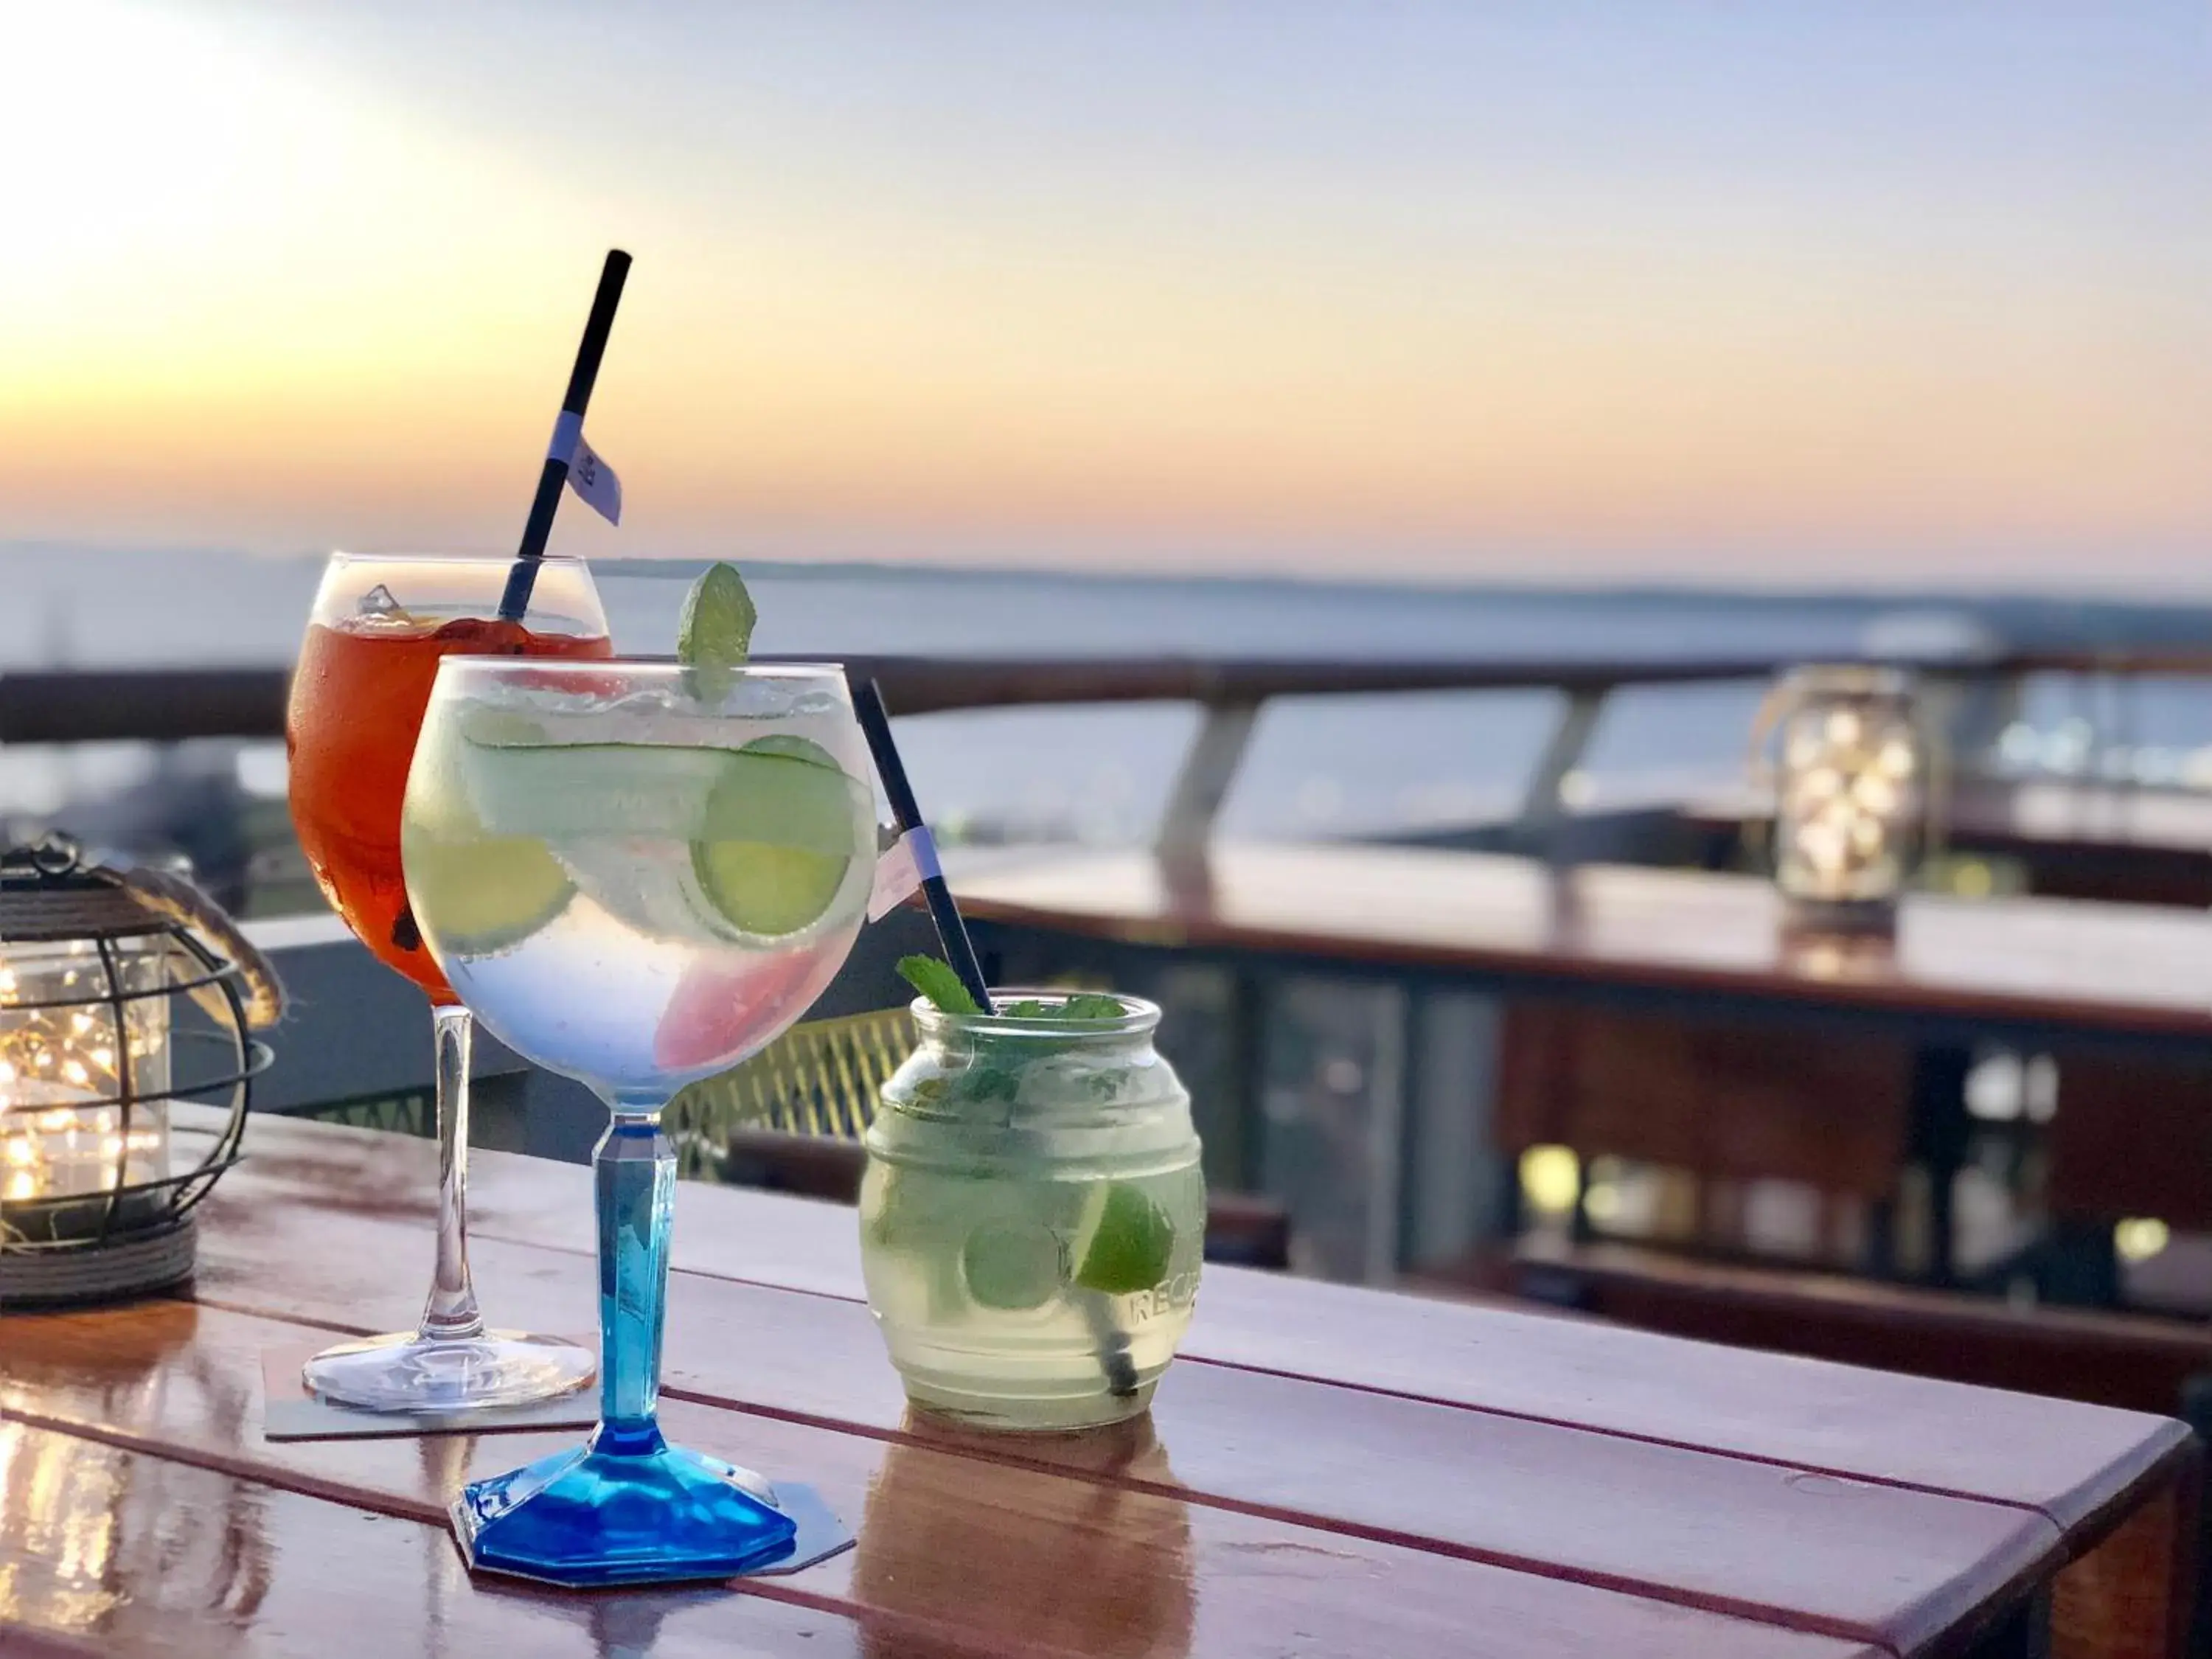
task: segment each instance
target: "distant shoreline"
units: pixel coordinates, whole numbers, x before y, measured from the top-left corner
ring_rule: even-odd
[[[1480,598],[1571,610],[1596,602],[1665,611],[1797,613],[1826,608],[1869,618],[1887,613],[1961,613],[1977,617],[2010,640],[2079,640],[2122,635],[2132,641],[2212,641],[2212,598],[2083,597],[2057,591],[1936,586],[1925,588],[1739,586],[1712,583],[1549,584],[1492,576],[1452,582],[1380,575],[1360,579],[1299,573],[1260,575],[1200,571],[1186,574],[933,561],[739,559],[733,560],[745,571],[790,582],[868,580],[940,586],[1014,581],[1092,591],[1156,586],[1214,597],[1387,593],[1408,599],[1431,597],[1458,603]],[[319,566],[322,551],[264,553],[232,548],[130,545],[0,540],[0,562],[74,558],[234,560],[291,567]],[[597,559],[603,576],[688,580],[714,559],[641,556]]]

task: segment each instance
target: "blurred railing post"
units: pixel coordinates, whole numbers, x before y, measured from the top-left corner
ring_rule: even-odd
[[[1170,793],[1156,842],[1156,853],[1164,860],[1185,860],[1202,854],[1249,744],[1262,703],[1257,700],[1205,703],[1202,723],[1186,755]]]
[[[1548,857],[1558,850],[1557,826],[1565,804],[1561,794],[1565,781],[1581,762],[1611,689],[1608,685],[1585,685],[1570,691],[1560,719],[1531,777],[1516,825],[1528,851],[1542,850]]]

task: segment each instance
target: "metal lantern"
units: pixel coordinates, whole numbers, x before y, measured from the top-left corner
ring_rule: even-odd
[[[1926,826],[1931,751],[1919,725],[1916,686],[1911,676],[1897,670],[1861,666],[1808,666],[1793,671],[1779,684],[1761,718],[1760,738],[1778,733],[1773,832],[1774,878],[1788,902],[1794,922],[1843,930],[1886,929],[1893,922],[1895,907],[1920,860]]]
[[[248,1032],[281,1012],[281,998],[265,963],[197,890],[168,876],[87,866],[72,842],[56,837],[0,855],[0,1304],[76,1301],[156,1290],[191,1276],[196,1243],[191,1211],[238,1157],[253,1075],[268,1065],[270,1052]],[[174,1169],[169,1105],[185,1099],[228,1108],[228,1117],[206,1152],[187,1170]],[[236,946],[228,959],[210,939]]]

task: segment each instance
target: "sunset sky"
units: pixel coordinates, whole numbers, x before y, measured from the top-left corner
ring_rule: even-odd
[[[0,139],[11,166],[0,232],[0,539],[284,550],[512,544],[604,249],[638,259],[588,428],[623,474],[630,507],[619,532],[564,509],[559,544],[596,556],[720,554],[1469,578],[2212,587],[2212,8],[2200,0],[1463,0],[1438,3],[465,4],[0,0]]]

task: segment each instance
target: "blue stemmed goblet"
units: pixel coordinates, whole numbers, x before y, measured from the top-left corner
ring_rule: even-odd
[[[576,1587],[706,1578],[799,1565],[848,1543],[850,1536],[811,1494],[665,1442],[656,1413],[675,1178],[675,1156],[659,1120],[677,1089],[738,1062],[787,1029],[836,975],[862,921],[872,876],[875,825],[866,750],[840,669],[830,665],[703,670],[669,664],[452,658],[440,667],[409,781],[402,840],[410,892],[422,933],[455,990],[484,1024],[520,1054],[592,1086],[612,1113],[595,1154],[602,1419],[586,1444],[466,1487],[452,1510],[471,1566]],[[443,903],[460,871],[472,872],[465,908]]]

